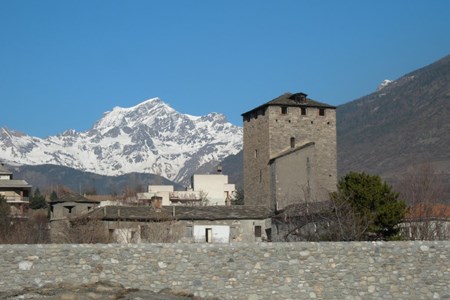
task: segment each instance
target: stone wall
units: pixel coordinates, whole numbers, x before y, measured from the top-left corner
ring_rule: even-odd
[[[105,281],[119,282],[126,287],[158,291],[163,289],[186,290],[198,296],[226,299],[305,299],[309,298],[330,299],[450,299],[450,242],[379,242],[325,243],[285,243],[233,244],[137,244],[121,245],[117,244],[91,245],[0,245],[0,292],[59,283],[78,284]]]
[[[244,182],[245,204],[250,205],[263,205],[272,209],[276,209],[276,204],[272,200],[273,193],[271,185],[271,176],[269,164],[270,160],[289,150],[309,143],[314,141],[314,164],[311,164],[317,179],[316,195],[319,201],[326,200],[330,191],[336,190],[337,177],[336,152],[336,112],[334,108],[323,108],[326,115],[320,116],[318,107],[307,107],[306,115],[301,115],[301,106],[293,106],[285,107],[286,111],[282,114],[282,106],[271,105],[264,108],[260,108],[244,117]],[[297,173],[304,174],[304,165],[299,165]]]

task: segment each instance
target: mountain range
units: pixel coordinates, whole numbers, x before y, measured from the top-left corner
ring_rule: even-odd
[[[338,175],[342,176],[351,171],[365,172],[379,175],[385,180],[392,184],[396,184],[409,169],[425,164],[431,166],[442,185],[445,189],[444,200],[450,202],[450,56],[446,56],[434,63],[405,75],[395,80],[384,80],[373,93],[337,107],[337,133]],[[238,186],[242,186],[242,166],[242,151],[222,162],[223,169],[234,170],[229,177],[236,178]]]
[[[213,113],[200,117],[179,113],[158,98],[153,98],[130,108],[115,107],[112,111],[105,113],[90,130],[83,132],[68,130],[58,135],[45,138],[32,137],[22,133],[4,128],[0,129],[0,160],[9,165],[57,165],[108,176],[116,176],[135,172],[156,174],[179,183],[188,184],[191,175],[198,170],[209,169],[228,156],[236,153],[242,149],[242,128],[229,123],[223,114]]]
[[[211,173],[220,164],[225,174],[229,175],[230,182],[242,188],[242,128],[228,123],[223,115],[215,113],[200,117],[185,115],[177,112],[157,97],[130,108],[115,108],[106,114],[87,132],[67,131],[59,135],[41,139],[3,128],[0,133],[0,160],[10,164],[19,164],[17,171],[33,184],[27,176],[31,174],[45,176],[45,172],[36,166],[31,172],[28,165],[53,164],[92,173],[114,176],[135,172],[157,174],[186,186],[192,173]],[[350,171],[362,171],[379,175],[393,184],[408,168],[423,164],[430,164],[439,176],[447,190],[446,198],[450,199],[450,55],[436,62],[394,80],[384,80],[375,92],[337,107],[337,136],[338,172],[340,177]],[[150,180],[162,181],[156,177]],[[104,182],[97,177],[96,182]],[[46,170],[53,169],[47,165]]]

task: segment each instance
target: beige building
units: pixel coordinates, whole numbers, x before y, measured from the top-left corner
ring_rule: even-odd
[[[148,193],[137,193],[137,199],[141,201],[147,199],[149,203],[152,197],[162,197],[162,206],[175,205],[230,205],[235,192],[235,184],[228,184],[228,176],[221,174],[194,174],[191,179],[191,187],[184,191],[175,191],[173,185],[148,185]]]
[[[328,194],[336,189],[337,178],[336,155],[336,116],[335,107],[309,99],[305,93],[286,93],[266,103],[243,114],[244,130],[244,192],[246,205],[262,205],[275,210],[281,210],[290,205],[312,201],[322,201],[328,199]]]
[[[13,174],[2,165],[4,164],[0,164],[0,193],[6,200],[6,201],[10,206],[10,213],[12,217],[27,217],[27,214],[29,206],[29,197],[31,192],[32,186],[24,180],[19,180],[13,179]]]

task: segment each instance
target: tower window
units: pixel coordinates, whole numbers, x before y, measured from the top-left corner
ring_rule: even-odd
[[[281,114],[286,115],[288,112],[288,108],[286,107],[281,107]]]
[[[307,114],[307,110],[306,107],[301,107],[301,115],[306,115]]]
[[[296,138],[292,137],[290,139],[290,147],[293,148],[295,147],[295,139]]]
[[[325,116],[325,109],[321,108],[319,110],[319,116]]]
[[[254,154],[254,158],[257,158],[258,156],[258,151],[259,150],[255,149]]]

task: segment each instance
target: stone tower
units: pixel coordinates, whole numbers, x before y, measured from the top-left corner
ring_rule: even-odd
[[[262,105],[242,114],[244,126],[244,192],[246,205],[262,205],[275,210],[280,210],[290,205],[314,201],[323,201],[328,199],[329,192],[336,190],[337,177],[336,156],[336,108],[332,106],[309,99],[305,93],[286,93]]]

